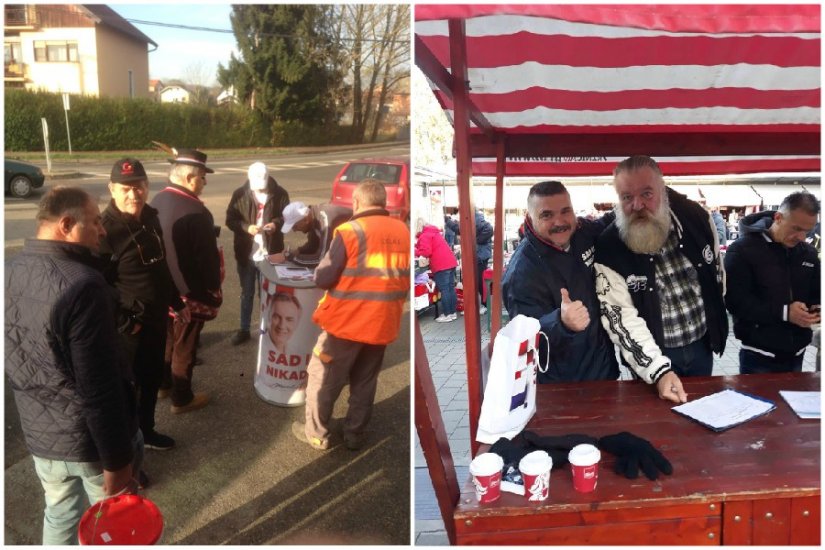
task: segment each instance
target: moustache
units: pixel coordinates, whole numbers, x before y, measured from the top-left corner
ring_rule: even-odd
[[[550,233],[553,234],[565,232],[570,230],[572,226],[568,225],[563,225],[565,226],[558,226],[551,229]]]
[[[639,210],[641,211],[633,212],[629,217],[629,221],[632,223],[636,221],[647,221],[652,219],[655,217],[653,213],[647,210]]]

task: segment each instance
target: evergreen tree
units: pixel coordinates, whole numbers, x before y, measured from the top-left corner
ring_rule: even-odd
[[[331,6],[315,5],[234,5],[230,18],[240,54],[240,59],[232,55],[227,67],[218,66],[218,80],[223,87],[234,86],[239,99],[258,112],[267,121],[299,122],[312,126],[322,126],[336,122],[339,115],[335,99],[343,78],[342,64],[343,58],[335,38],[333,10]]]

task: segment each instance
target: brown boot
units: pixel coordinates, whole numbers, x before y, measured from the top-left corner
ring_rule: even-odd
[[[204,392],[198,392],[193,395],[192,400],[187,404],[179,406],[171,405],[170,410],[172,414],[181,414],[199,409],[207,405],[210,399],[208,395]]]
[[[192,374],[192,370],[190,366],[186,375],[182,377],[181,376],[173,375],[172,382],[171,395],[172,407],[181,407],[190,403],[194,396],[191,386]]]

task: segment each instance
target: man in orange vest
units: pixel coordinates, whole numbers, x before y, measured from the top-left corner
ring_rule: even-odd
[[[347,381],[350,386],[349,406],[344,424],[344,442],[349,449],[356,450],[362,446],[366,427],[370,418],[380,370],[386,346],[398,337],[403,309],[409,289],[410,233],[405,223],[390,217],[386,208],[386,192],[383,184],[374,180],[364,180],[353,193],[353,218],[335,229],[330,249],[315,270],[315,284],[326,291],[313,315],[313,321],[323,329],[317,341],[307,368],[308,377],[306,394],[305,423],[295,421],[292,426],[293,435],[317,449],[324,450],[331,448],[329,424],[334,404]]]

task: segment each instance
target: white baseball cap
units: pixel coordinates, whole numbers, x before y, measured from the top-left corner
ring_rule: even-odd
[[[262,162],[255,162],[248,167],[248,177],[251,189],[256,190],[262,190],[266,188],[269,176],[267,166]]]
[[[309,208],[303,203],[299,201],[288,203],[283,212],[284,224],[282,228],[282,233],[287,233],[291,231],[294,225],[306,217],[309,212]]]

